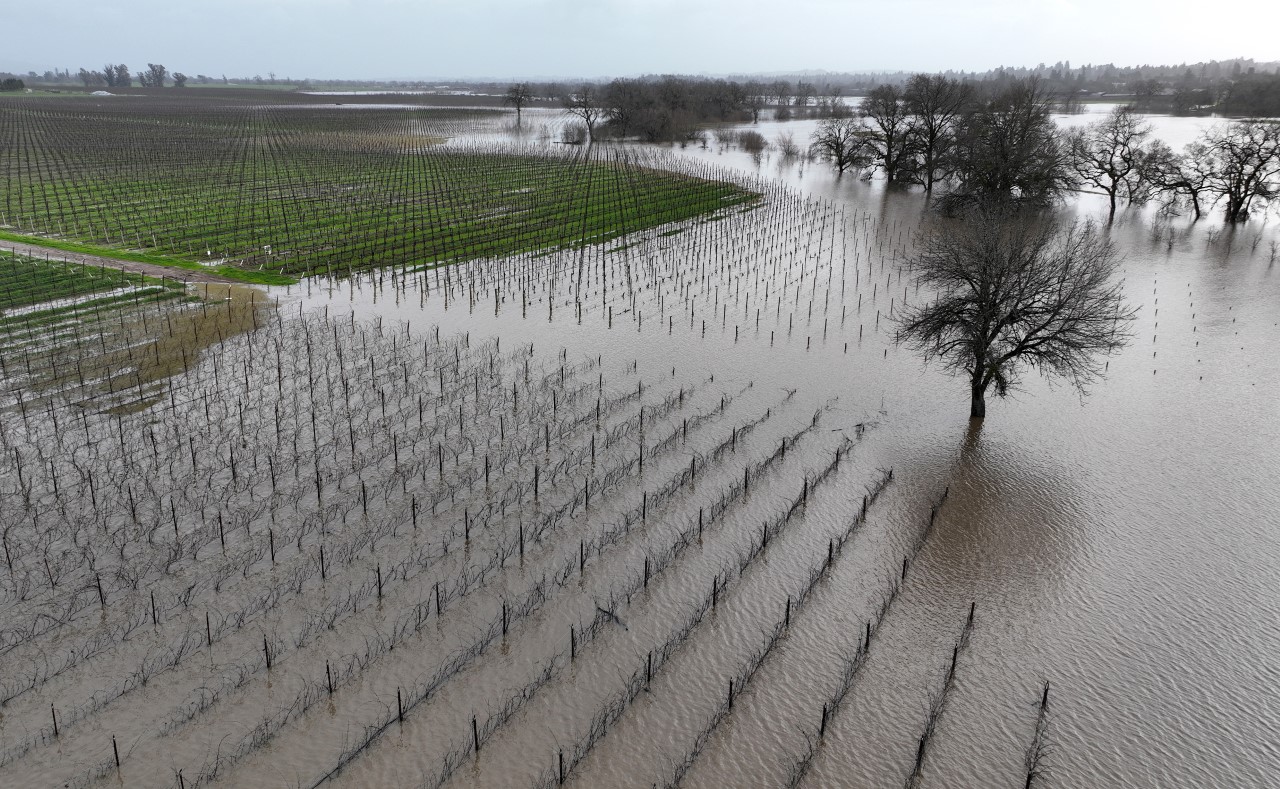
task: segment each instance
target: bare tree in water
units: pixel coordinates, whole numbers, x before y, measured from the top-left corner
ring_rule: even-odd
[[[1145,146],[1153,128],[1135,112],[1124,105],[1116,108],[1101,120],[1073,130],[1067,136],[1070,165],[1084,187],[1096,187],[1109,198],[1108,222],[1113,220],[1119,198],[1134,202],[1140,200],[1142,164],[1147,152]]]
[[[525,82],[519,82],[509,86],[504,95],[504,104],[514,107],[517,113],[517,124],[520,125],[522,118],[522,110],[528,103],[532,101],[533,96],[529,83]]]
[[[907,107],[903,100],[903,92],[898,86],[885,84],[872,89],[859,105],[859,110],[866,118],[870,127],[870,138],[878,165],[884,169],[888,183],[898,182],[905,173],[909,162],[911,124]]]
[[[1140,172],[1144,199],[1154,199],[1158,201],[1163,212],[1173,214],[1188,206],[1192,210],[1194,219],[1199,220],[1202,216],[1206,201],[1210,201],[1209,184],[1212,177],[1211,160],[1208,149],[1202,142],[1194,142],[1188,145],[1182,155],[1173,152],[1163,141],[1154,140],[1148,147],[1140,161]]]
[[[596,94],[596,88],[589,84],[584,84],[564,97],[564,107],[567,112],[583,121],[587,129],[589,141],[594,140],[595,127],[603,115],[604,110]]]
[[[760,114],[768,105],[767,87],[755,81],[749,81],[743,86],[744,94],[744,106],[751,113],[752,123],[758,123]]]
[[[1208,191],[1215,200],[1225,201],[1225,218],[1228,223],[1245,222],[1253,209],[1262,207],[1272,200],[1280,198],[1280,122],[1269,120],[1244,120],[1214,127],[1204,132],[1201,139],[1209,157]]]
[[[838,175],[842,175],[846,169],[866,167],[872,162],[872,152],[869,140],[871,133],[860,119],[850,117],[822,120],[813,134],[810,151],[815,158],[829,161],[836,167]]]
[[[939,220],[920,240],[920,252],[908,264],[922,285],[936,295],[931,301],[905,309],[899,319],[898,338],[950,371],[968,377],[971,395],[971,419],[983,419],[986,412],[986,394],[992,387],[1001,398],[1015,388],[1025,367],[1047,376],[1065,379],[1083,393],[1087,385],[1103,374],[1100,358],[1119,351],[1127,342],[1134,311],[1126,307],[1115,275],[1118,258],[1113,246],[1091,223],[1064,225],[1050,217],[1010,213],[999,208],[983,207],[956,221]]]
[[[807,107],[812,99],[817,93],[815,86],[811,83],[804,81],[798,81],[795,85],[794,94],[795,105],[799,107]]]
[[[773,99],[778,106],[783,107],[787,106],[790,102],[792,91],[792,87],[789,81],[783,80],[778,80],[773,82],[768,86],[769,98]]]
[[[973,100],[973,91],[970,85],[939,75],[916,74],[909,80],[903,96],[907,111],[910,115],[912,136],[914,140],[913,151],[916,161],[910,172],[911,179],[925,188],[925,193],[932,196],[934,184],[951,176],[954,169],[952,155],[956,142],[957,130]]]
[[[967,116],[960,129],[953,155],[957,185],[939,201],[945,211],[959,213],[977,206],[1001,203],[1011,208],[1041,208],[1054,203],[1066,189],[1073,185],[1066,148],[1052,119],[1052,99],[1044,84],[1035,78],[1014,82],[978,103],[975,111]]]

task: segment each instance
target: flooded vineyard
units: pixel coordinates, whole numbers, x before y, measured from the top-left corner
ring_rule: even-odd
[[[279,270],[312,273],[293,286],[181,285],[13,255],[0,258],[0,532],[0,784],[18,786],[797,787],[1266,786],[1279,758],[1280,597],[1276,590],[1280,413],[1276,406],[1280,309],[1272,224],[1232,231],[1133,211],[1110,229],[1125,255],[1125,296],[1141,309],[1133,342],[1088,399],[1033,381],[971,429],[965,388],[894,343],[897,312],[928,297],[903,270],[928,209],[917,197],[717,144],[667,152],[600,144],[568,161],[598,169],[585,181],[611,190],[597,221],[568,242],[426,267],[383,244],[342,266],[330,249]],[[608,177],[618,163],[716,184],[699,194],[758,195],[609,233],[606,216],[637,198],[633,182]],[[456,145],[475,156],[502,133],[490,128]],[[34,291],[28,266],[44,267],[48,291]]]

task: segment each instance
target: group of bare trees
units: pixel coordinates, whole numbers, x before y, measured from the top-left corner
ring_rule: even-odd
[[[1252,213],[1280,197],[1280,122],[1265,120],[1241,120],[1209,128],[1179,155],[1162,142],[1154,139],[1143,152],[1139,162],[1139,187],[1135,201],[1157,200],[1165,211],[1175,212],[1187,207],[1198,219],[1207,208],[1222,203],[1227,222],[1234,223],[1247,220]]]
[[[1090,223],[1066,223],[1043,210],[1068,189],[1106,195],[1111,221],[1119,204],[1158,201],[1167,211],[1189,206],[1197,218],[1210,206],[1223,203],[1226,222],[1237,223],[1280,195],[1280,121],[1242,120],[1212,125],[1180,154],[1152,136],[1152,127],[1131,107],[1118,107],[1099,120],[1062,133],[1051,120],[1051,97],[1036,80],[1015,82],[984,97],[939,77],[916,77],[901,92],[890,86],[879,87],[863,101],[859,118],[825,124],[815,136],[814,147],[844,172],[851,149],[866,167],[882,169],[890,182],[947,183],[940,207],[960,220],[937,217],[908,266],[935,297],[902,311],[898,338],[969,383],[972,419],[983,419],[990,390],[1002,397],[1015,388],[1024,369],[1065,380],[1082,392],[1106,370],[1099,360],[1120,350],[1128,342],[1134,311],[1125,305],[1116,275],[1119,256],[1105,234]]]
[[[1082,392],[1106,370],[1100,359],[1118,352],[1128,343],[1134,311],[1126,305],[1116,274],[1119,256],[1107,236],[1092,224],[1066,224],[1044,209],[1079,178],[1119,193],[1124,187],[1110,178],[1129,178],[1131,156],[1115,141],[1128,130],[1142,132],[1137,125],[1112,129],[1109,136],[1091,127],[1065,139],[1052,120],[1052,97],[1037,80],[1017,81],[987,95],[978,95],[968,86],[940,77],[916,76],[899,95],[893,88],[879,89],[863,103],[861,124],[870,160],[896,180],[923,184],[929,193],[938,182],[949,184],[940,206],[958,219],[938,217],[923,234],[908,267],[934,297],[904,310],[899,317],[899,339],[968,383],[971,419],[984,419],[988,392],[1003,397],[1015,390],[1026,369],[1066,381]]]
[[[905,86],[886,84],[873,88],[857,107],[857,113],[823,120],[814,136],[812,150],[818,157],[834,160],[841,172],[849,168],[882,170],[890,183],[921,184],[930,195],[936,184],[956,175],[958,162],[956,155],[967,122],[976,122],[979,108],[972,85],[948,77],[919,74],[911,78]]]
[[[1105,194],[1112,219],[1119,204],[1157,201],[1169,212],[1188,207],[1198,218],[1205,209],[1223,202],[1227,222],[1238,222],[1280,195],[1280,122],[1246,119],[1212,126],[1180,154],[1152,137],[1152,129],[1133,108],[1119,107],[1101,120],[1064,132],[1053,121],[1061,98],[1035,77],[982,86],[944,76],[918,74],[901,84],[878,85],[854,108],[831,112],[813,135],[811,154],[831,162],[837,171],[880,171],[891,184],[921,185],[928,195],[941,186],[940,207],[953,218],[936,217],[907,266],[934,296],[900,313],[898,338],[967,381],[972,419],[985,418],[987,394],[1010,394],[1026,369],[1066,381],[1082,392],[1106,370],[1100,359],[1118,352],[1129,342],[1134,311],[1126,305],[1116,276],[1119,256],[1105,233],[1091,223],[1065,223],[1046,210],[1070,189]],[[671,77],[658,80],[616,80],[606,86],[586,84],[561,96],[565,110],[579,119],[589,140],[602,125],[615,134],[657,140],[745,111],[753,121],[771,101],[780,107],[809,104],[810,92],[759,87],[751,90],[725,81],[692,81]],[[520,112],[528,98],[527,86],[510,88],[506,100]]]
[[[538,92],[554,96],[568,113],[578,118],[590,138],[605,135],[617,138],[637,138],[652,142],[693,139],[707,123],[734,121],[757,123],[766,109],[773,108],[775,120],[790,120],[793,111],[812,117],[838,117],[852,115],[851,108],[840,99],[838,89],[820,90],[811,83],[780,81],[769,83],[663,75],[659,77],[615,79],[607,83],[587,83],[571,88],[514,83],[505,92],[505,102],[519,112]]]
[[[100,87],[123,88],[132,87],[135,76],[126,64],[106,64],[103,69],[91,71],[81,67],[78,75],[85,87]],[[146,70],[139,72],[136,76],[141,87],[164,87],[167,79],[172,81],[173,87],[184,88],[189,77],[181,72],[170,73],[163,64],[149,64]]]
[[[133,76],[128,66],[124,64],[113,65],[108,63],[100,70],[91,71],[83,68],[80,69],[78,75],[85,87],[131,87],[133,83]]]
[[[1037,80],[1016,81],[986,94],[972,86],[943,76],[916,75],[903,87],[882,84],[859,103],[857,116],[825,120],[814,135],[811,151],[842,173],[850,169],[882,172],[889,183],[920,184],[931,195],[938,184],[947,184],[940,204],[951,212],[991,200],[1043,207],[1070,189],[1101,193],[1108,198],[1109,220],[1121,204],[1157,202],[1167,211],[1191,210],[1198,219],[1207,208],[1222,203],[1228,223],[1239,222],[1280,195],[1280,123],[1267,120],[1244,120],[1214,125],[1179,154],[1152,136],[1151,128],[1132,107],[1118,107],[1101,120],[1064,132],[1053,123],[1054,96]]]
[[[881,170],[889,183],[921,185],[930,196],[940,183],[950,185],[943,204],[951,210],[995,200],[1041,205],[1048,203],[1069,184],[1065,152],[1051,117],[1053,98],[1036,80],[1016,82],[984,96],[971,84],[943,76],[918,74],[903,87],[887,84],[875,88],[860,102],[856,116],[825,120],[814,134],[812,151],[822,158],[836,160],[841,173],[850,166],[868,171]]]
[[[829,86],[821,90],[812,83],[804,80],[797,80],[794,84],[787,80],[780,79],[766,84],[758,83],[747,83],[747,90],[763,105],[773,104],[776,108],[774,117],[779,120],[789,120],[792,116],[792,106],[801,112],[807,112],[812,101],[819,116],[826,117],[837,117],[846,116],[850,113],[841,108],[847,108],[839,98],[842,89]]]
[[[563,101],[566,110],[584,123],[594,138],[597,124],[607,127],[608,134],[618,137],[637,137],[649,141],[667,141],[687,138],[707,122],[743,121],[758,117],[765,104],[761,93],[735,81],[696,79],[670,76],[654,79],[616,79],[604,85],[583,85],[565,94]]]
[[[1225,221],[1235,224],[1280,195],[1280,122],[1248,119],[1213,125],[1179,155],[1152,136],[1152,127],[1131,107],[1118,107],[1098,121],[1061,133],[1052,120],[1049,96],[1035,80],[1013,84],[992,95],[960,100],[941,126],[942,145],[931,151],[929,115],[887,87],[866,99],[852,135],[869,165],[885,170],[888,180],[921,182],[922,162],[944,162],[937,170],[949,185],[939,204],[960,220],[937,218],[908,265],[935,298],[904,310],[900,318],[899,338],[945,368],[968,379],[972,419],[984,418],[988,391],[1003,397],[1017,386],[1021,372],[1028,369],[1069,382],[1082,392],[1106,370],[1099,360],[1120,350],[1128,341],[1134,311],[1125,305],[1116,275],[1119,256],[1105,234],[1090,223],[1066,223],[1043,210],[1066,190],[1092,191],[1107,196],[1110,222],[1119,204],[1158,201],[1169,211],[1188,205],[1198,218],[1206,207],[1223,203]],[[817,148],[829,140],[831,129],[823,128],[814,143]],[[912,82],[924,87],[930,78]]]
[[[1179,155],[1152,135],[1152,127],[1128,107],[1115,108],[1105,119],[1071,131],[1067,136],[1071,165],[1078,189],[1101,192],[1109,199],[1109,218],[1114,216],[1119,201],[1138,204],[1156,201],[1169,213],[1188,208],[1198,219],[1208,207],[1222,203],[1226,220],[1231,223],[1247,220],[1251,212],[1280,196],[1280,122],[1261,120],[1241,120],[1209,127]]]

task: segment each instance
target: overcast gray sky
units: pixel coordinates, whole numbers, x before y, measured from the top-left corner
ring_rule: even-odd
[[[982,69],[1056,62],[1175,63],[1238,57],[1280,60],[1280,1],[1240,0],[1212,3],[1164,0],[218,0],[55,0],[49,4],[20,0],[3,12],[5,35],[0,50],[0,70],[96,69],[106,62],[124,62],[136,71],[152,61],[191,74],[332,78],[366,78],[608,76],[660,72],[724,74],[824,69],[832,71]]]

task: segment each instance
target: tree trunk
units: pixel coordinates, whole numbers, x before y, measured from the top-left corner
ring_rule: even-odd
[[[1243,199],[1235,195],[1228,195],[1226,214],[1226,221],[1231,224],[1239,223],[1248,217],[1244,210],[1245,205]]]
[[[985,387],[975,383],[972,387],[971,412],[971,419],[981,419],[985,418]]]

